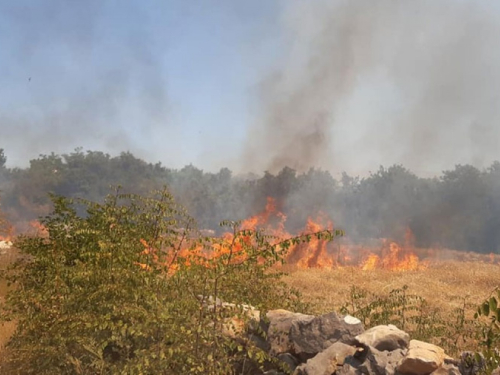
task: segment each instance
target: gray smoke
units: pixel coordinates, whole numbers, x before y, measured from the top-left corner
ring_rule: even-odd
[[[260,107],[249,130],[242,163],[247,170],[261,171],[265,169],[275,171],[287,166],[300,170],[315,166],[335,171],[344,170],[356,173],[375,169],[380,165],[402,164],[421,175],[435,174],[458,163],[472,163],[481,168],[500,158],[498,149],[500,110],[500,5],[493,1],[421,0],[345,0],[327,1],[293,1],[282,18],[283,38],[287,51],[274,69],[261,84],[259,94]]]

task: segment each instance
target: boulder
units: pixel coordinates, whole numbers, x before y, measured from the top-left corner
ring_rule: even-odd
[[[461,375],[461,374],[458,367],[457,366],[450,363],[443,363],[438,369],[431,373],[431,375]]]
[[[367,357],[367,361],[369,361],[373,370],[377,374],[383,374],[392,375],[396,373],[396,369],[399,363],[404,357],[406,353],[406,349],[399,348],[391,351],[380,351],[372,347],[370,347],[369,355]]]
[[[369,329],[366,331],[355,337],[357,345],[364,345],[372,347],[380,351],[392,351],[398,349],[406,349],[410,340],[409,334],[399,329],[393,325],[380,325]]]
[[[346,357],[351,356],[356,352],[356,348],[340,342],[335,342],[335,343],[300,366],[295,370],[294,375],[330,375],[337,371],[337,366],[343,366]]]
[[[397,366],[397,371],[403,374],[422,375],[426,375],[431,373],[438,369],[444,362],[445,354],[443,349],[435,345],[417,340],[411,340],[409,344],[409,349],[407,353]]]
[[[326,349],[336,342],[344,343],[350,345],[354,343],[354,337],[362,333],[364,329],[360,320],[349,315],[343,316],[334,312],[309,319],[293,320],[290,330],[290,340],[292,344],[292,353],[299,357],[303,362]]]
[[[276,356],[281,353],[291,352],[292,348],[292,344],[290,340],[290,330],[294,322],[308,322],[315,318],[314,316],[291,312],[286,310],[278,309],[280,310],[272,310],[267,313],[266,317],[269,322],[269,326],[267,330],[267,340],[270,346],[269,355]]]
[[[405,349],[398,349],[391,351],[379,351],[373,347],[366,346],[358,348],[355,354],[351,357],[346,358],[346,361],[344,365],[337,373],[340,375],[366,374],[375,375],[394,375],[398,364],[404,356],[406,351]]]

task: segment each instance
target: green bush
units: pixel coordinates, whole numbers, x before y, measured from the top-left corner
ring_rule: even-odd
[[[238,223],[226,222],[232,234],[222,238],[201,237],[195,227],[194,221],[176,204],[167,190],[155,192],[149,197],[121,194],[118,189],[101,204],[52,196],[54,212],[40,221],[48,232],[46,236],[20,237],[16,244],[23,255],[4,276],[13,286],[2,307],[2,319],[17,321],[17,330],[8,345],[8,355],[3,366],[13,373],[31,374],[229,374],[238,368],[239,373],[250,373],[252,366],[264,366],[270,359],[250,340],[236,340],[221,333],[227,317],[216,305],[208,310],[204,296],[238,304],[250,304],[263,312],[273,308],[288,308],[300,311],[304,309],[297,292],[288,288],[280,279],[281,275],[274,266],[283,260],[283,250],[308,238],[296,238],[279,242],[259,231],[240,230]],[[336,234],[326,231],[315,235],[330,241]],[[242,308],[238,316],[245,321],[249,320]]]
[[[475,319],[480,322],[480,327],[478,336],[481,347],[481,353],[485,360],[486,368],[485,367],[486,373],[490,373],[500,366],[500,289],[497,288],[492,295],[479,306],[475,315]]]

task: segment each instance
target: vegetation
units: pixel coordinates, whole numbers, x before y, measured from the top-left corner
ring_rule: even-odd
[[[494,294],[479,306],[475,315],[475,319],[482,317],[488,318],[487,324],[482,324],[480,331],[480,343],[483,348],[483,356],[486,360],[486,367],[487,371],[492,371],[500,366],[500,296],[500,288],[497,288]]]
[[[196,231],[193,220],[176,204],[168,191],[162,190],[147,198],[137,195],[116,193],[107,197],[102,204],[53,196],[54,211],[42,220],[46,233],[38,236],[21,236],[16,244],[23,255],[4,275],[13,286],[3,305],[3,320],[17,320],[17,328],[8,345],[3,372],[24,374],[229,374],[237,367],[240,374],[251,373],[253,366],[264,366],[268,358],[252,341],[236,341],[223,332],[238,327],[228,327],[232,315],[246,321],[250,319],[242,304],[251,305],[264,312],[272,308],[303,309],[296,292],[280,281],[281,274],[271,268],[282,259],[280,251],[294,242],[308,241],[306,237],[273,243],[273,239],[257,231],[240,230],[237,223],[227,223],[232,233],[220,238],[202,238]],[[219,299],[235,303],[235,311],[225,312],[215,301]],[[325,230],[316,235],[330,241],[334,234]]]
[[[200,228],[216,230],[220,235],[219,222],[228,218],[242,220],[257,213],[265,206],[267,197],[273,197],[277,203],[277,208],[287,216],[286,228],[289,233],[296,233],[302,229],[308,217],[317,215],[320,210],[349,235],[350,240],[363,241],[372,238],[390,238],[403,241],[407,227],[412,230],[417,247],[441,247],[485,253],[500,253],[500,233],[497,229],[500,224],[500,162],[495,162],[488,168],[482,171],[469,165],[460,165],[436,178],[421,178],[399,165],[379,169],[365,178],[353,177],[344,173],[340,179],[334,179],[329,172],[314,169],[301,173],[285,167],[276,174],[266,172],[263,176],[234,176],[226,167],[215,173],[205,172],[191,165],[178,170],[146,162],[127,152],[114,157],[101,152],[77,150],[71,153],[43,155],[31,161],[28,168],[5,168],[6,157],[0,152],[0,188],[3,192],[3,207],[12,222],[22,231],[27,229],[26,223],[50,212],[52,208],[47,193],[102,202],[111,186],[122,185],[125,192],[145,195],[150,191],[167,185],[176,199],[196,220]]]
[[[238,341],[226,333],[239,329],[233,318],[250,324],[249,304],[264,312],[275,307],[317,313],[341,311],[360,317],[367,326],[392,323],[410,333],[412,337],[440,345],[452,356],[463,350],[482,351],[489,371],[498,365],[500,340],[499,289],[484,301],[484,293],[500,286],[498,265],[444,262],[434,269],[398,274],[378,269],[368,274],[358,269],[340,268],[333,271],[295,270],[287,277],[274,267],[282,261],[282,251],[294,242],[310,240],[309,235],[281,242],[259,231],[243,230],[237,222],[223,222],[223,228],[216,228],[213,223],[229,217],[242,219],[261,211],[267,197],[274,197],[281,211],[289,216],[286,229],[292,233],[300,229],[308,216],[323,211],[348,231],[352,240],[387,237],[402,238],[408,226],[413,231],[417,246],[445,246],[459,249],[500,253],[500,162],[483,171],[461,165],[437,178],[421,179],[399,165],[381,169],[363,180],[345,175],[337,182],[328,172],[313,170],[300,174],[286,167],[280,173],[242,179],[224,168],[218,173],[206,173],[190,165],[180,170],[149,164],[126,152],[115,158],[99,152],[76,151],[68,155],[45,155],[31,161],[29,169],[6,169],[6,157],[0,148],[0,189],[2,193],[2,210],[19,226],[41,214],[46,234],[19,237],[16,244],[23,256],[2,275],[10,284],[8,296],[2,304],[2,318],[15,327],[0,369],[3,373],[35,374],[196,373],[251,373],[256,367],[265,368],[271,360],[250,340]],[[219,237],[203,237],[196,227],[215,229]],[[107,196],[108,185],[121,183],[125,188]],[[228,311],[219,307],[218,299],[236,304]],[[325,231],[316,235],[330,241],[337,233]],[[144,193],[166,184],[170,186],[145,198]],[[302,290],[307,299],[298,298]]]

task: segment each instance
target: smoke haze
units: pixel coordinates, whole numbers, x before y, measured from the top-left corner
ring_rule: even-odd
[[[340,1],[297,1],[283,14],[282,23],[287,50],[275,69],[261,85],[260,109],[249,132],[244,159],[249,169],[277,171],[286,165],[301,170],[318,166],[331,170],[344,170],[362,173],[379,165],[400,163],[422,175],[428,175],[460,163],[472,163],[482,168],[500,157],[497,148],[500,132],[497,125],[500,113],[500,48],[500,21],[498,4],[485,1],[416,1],[366,0]]]
[[[195,5],[181,0],[119,3],[93,0],[82,2],[20,0],[0,3],[0,147],[5,149],[9,166],[25,165],[41,153],[65,153],[79,146],[114,154],[128,150],[140,157],[178,167],[191,163],[212,171],[226,166],[237,172],[276,172],[286,165],[301,171],[313,167],[364,175],[382,165],[402,164],[421,176],[435,175],[458,164],[470,163],[481,168],[500,158],[498,150],[500,103],[500,6],[496,2],[455,0],[432,1],[356,0],[233,1],[219,0]]]

